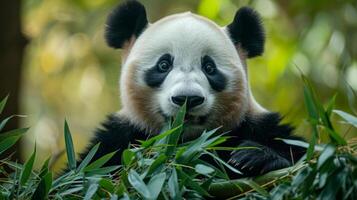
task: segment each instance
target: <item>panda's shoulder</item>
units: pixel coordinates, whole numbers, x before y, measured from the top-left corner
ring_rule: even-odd
[[[147,136],[144,131],[143,131],[136,126],[127,119],[115,113],[107,116],[106,120],[97,128],[91,141],[85,150],[80,155],[80,160],[83,160],[87,155],[92,148],[97,144],[100,145],[91,161],[92,162],[96,160],[109,153],[115,152],[114,156],[104,165],[107,166],[116,165],[121,162],[121,155],[124,149],[128,148],[129,145],[137,143],[138,140],[145,140]]]
[[[96,129],[94,134],[94,138],[92,140],[91,144],[99,143],[107,149],[117,150],[118,146],[123,146],[120,144],[126,144],[134,142],[137,140],[142,140],[146,139],[145,131],[141,130],[127,119],[116,114],[112,114],[107,116],[107,118],[102,122],[101,126]]]
[[[260,140],[271,139],[280,137],[283,138],[287,138],[292,137],[292,133],[294,128],[291,124],[282,123],[282,117],[279,113],[273,112],[265,112],[258,115],[250,116],[246,116],[242,122],[233,130],[233,134],[237,135],[244,139],[253,139]]]

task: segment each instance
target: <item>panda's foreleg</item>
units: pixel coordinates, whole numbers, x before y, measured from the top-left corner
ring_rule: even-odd
[[[247,147],[247,149],[238,150],[234,152],[232,152],[232,156],[229,161],[234,166],[243,173],[243,176],[256,176],[273,170],[282,168],[290,166],[291,164],[287,159],[281,156],[272,149],[255,142],[247,140],[242,143],[238,147]]]
[[[305,149],[295,146],[289,145],[280,140],[271,139],[273,140],[262,142],[250,140],[245,140],[240,143],[238,147],[247,147],[249,148],[239,150],[232,152],[232,155],[229,161],[234,166],[243,173],[243,176],[255,176],[259,175],[275,170],[287,167],[292,165],[300,159],[305,152]]]
[[[292,165],[298,161],[305,153],[306,149],[301,147],[287,144],[282,139],[303,140],[302,138],[292,135],[293,129],[289,124],[281,124],[281,116],[278,113],[270,112],[253,117],[247,116],[239,125],[239,126],[227,134],[231,137],[223,145],[230,147],[243,147],[234,151],[229,155],[222,152],[220,156],[225,158],[230,164],[234,166],[244,174],[241,177],[233,174],[233,178],[252,176],[256,176],[271,171],[287,167]]]
[[[132,124],[125,119],[115,115],[110,115],[104,123],[102,123],[102,127],[98,129],[95,133],[95,135],[90,144],[84,152],[80,154],[81,159],[84,159],[89,152],[96,144],[101,143],[96,153],[91,161],[92,162],[111,152],[116,152],[112,158],[104,166],[121,165],[121,156],[123,151],[128,148],[130,144],[136,144],[138,140],[145,140],[147,136],[145,135],[144,131],[139,130],[136,126]],[[78,161],[79,164],[82,161]]]

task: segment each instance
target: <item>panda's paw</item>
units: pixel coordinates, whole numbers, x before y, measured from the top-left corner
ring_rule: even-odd
[[[244,177],[248,177],[255,176],[267,173],[267,172],[287,167],[291,165],[290,161],[285,158],[281,156],[272,149],[268,147],[264,146],[252,141],[245,141],[238,146],[241,147],[255,147],[251,148],[243,149],[232,152],[232,155],[228,163],[232,165],[236,168],[241,172],[242,172]]]

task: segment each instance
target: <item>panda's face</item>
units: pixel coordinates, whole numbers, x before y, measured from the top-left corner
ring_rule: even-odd
[[[153,133],[157,132],[169,118],[173,117],[182,104],[186,101],[188,109],[186,119],[185,134],[190,135],[196,135],[204,129],[214,128],[221,126],[228,130],[239,123],[246,114],[260,108],[251,95],[247,81],[247,70],[245,64],[245,59],[259,55],[264,51],[264,32],[258,14],[250,8],[241,8],[236,14],[232,23],[225,27],[221,27],[206,18],[189,13],[185,13],[168,16],[152,24],[148,23],[144,6],[137,1],[129,1],[115,8],[108,18],[105,37],[109,46],[123,49],[122,55],[122,66],[120,83],[121,103],[123,107],[120,113],[139,126]]]
[[[174,116],[181,105],[187,100],[188,113],[186,117],[187,125],[193,128],[207,127],[207,123],[217,125],[223,125],[216,117],[222,118],[226,115],[230,116],[228,110],[234,110],[232,104],[240,106],[240,113],[244,113],[247,101],[247,86],[246,76],[240,59],[233,44],[225,31],[212,22],[190,13],[184,13],[165,18],[151,25],[145,30],[132,47],[124,65],[122,87],[130,81],[129,85],[134,86],[137,90],[128,90],[124,87],[121,92],[129,99],[123,99],[123,105],[137,100],[137,95],[129,93],[146,90],[151,92],[143,92],[142,95],[151,93],[144,98],[140,97],[139,101],[143,100],[148,104],[143,107],[137,107],[131,110],[142,114],[144,109],[159,121]]]

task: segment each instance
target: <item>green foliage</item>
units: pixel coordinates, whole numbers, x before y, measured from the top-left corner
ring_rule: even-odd
[[[25,185],[29,178],[31,173],[32,173],[34,161],[35,161],[36,153],[36,145],[32,155],[31,156],[25,164],[21,172],[20,179],[20,184],[21,186]]]
[[[89,164],[98,149],[100,144],[94,146],[83,160],[79,166],[77,166],[70,129],[65,120],[64,133],[68,165],[68,170],[54,180],[52,178],[52,172],[48,169],[49,158],[43,165],[39,172],[32,170],[36,154],[36,149],[25,165],[14,164],[3,161],[15,171],[7,176],[6,182],[13,182],[17,184],[8,184],[2,194],[6,200],[13,197],[22,198],[43,199],[48,198],[52,199],[71,198],[81,196],[85,199],[97,199],[102,197],[113,198],[119,197],[153,199],[170,197],[179,199],[190,190],[197,197],[209,196],[208,189],[209,184],[204,184],[206,180],[221,179],[224,172],[198,159],[201,155],[206,154],[216,157],[213,150],[207,150],[223,142],[225,137],[215,134],[218,129],[205,132],[197,139],[183,144],[179,142],[181,137],[186,109],[184,105],[179,111],[172,123],[168,125],[169,129],[158,135],[146,141],[141,141],[141,145],[123,151],[123,166],[102,167],[116,152],[109,153]],[[18,131],[4,134],[1,148],[6,149],[10,147],[8,140],[21,135]],[[228,166],[233,170],[239,172],[221,160],[216,161]],[[113,178],[119,176],[120,178]]]
[[[332,112],[336,113],[344,119],[344,123],[355,126],[357,117],[339,110],[333,110],[335,95],[330,101],[325,109],[320,102],[317,102],[316,95],[307,79],[303,77],[305,83],[304,90],[305,103],[309,113],[308,120],[310,123],[313,133],[311,141],[309,145],[301,141],[283,140],[287,143],[308,148],[306,158],[295,166],[304,166],[293,173],[289,172],[279,178],[274,180],[270,180],[268,174],[263,177],[265,183],[274,183],[274,187],[268,195],[257,188],[251,187],[257,192],[247,193],[242,193],[246,196],[243,199],[338,199],[357,199],[357,187],[356,183],[357,177],[357,140],[353,138],[349,144],[333,127],[330,119]],[[330,141],[328,144],[317,144],[323,134],[328,134]],[[286,174],[295,176],[287,178]],[[235,197],[242,197],[242,194],[239,194]],[[268,188],[270,184],[264,186]],[[258,182],[261,180],[255,180]]]
[[[357,199],[357,187],[355,183],[357,179],[357,160],[355,154],[348,153],[345,148],[339,149],[329,143],[316,159],[312,160],[309,165],[298,172],[296,176],[293,177],[291,181],[287,181],[272,189],[270,198],[275,199]]]
[[[3,99],[1,100],[0,105],[0,115],[5,107],[6,103],[8,99],[8,95]]]
[[[201,136],[194,140],[184,143],[180,143],[181,135],[183,127],[185,112],[185,104],[178,112],[172,124],[169,124],[170,129],[146,141],[141,141],[141,145],[128,149],[123,152],[123,163],[122,167],[119,171],[119,176],[121,177],[120,190],[117,194],[131,198],[156,199],[164,199],[168,198],[179,199],[190,191],[197,197],[203,198],[205,196],[209,196],[208,189],[208,185],[203,182],[214,179],[221,179],[224,172],[210,165],[199,159],[203,154],[209,155],[207,148],[212,147],[225,137],[216,134],[217,129],[205,132]],[[228,165],[221,160],[217,160],[217,162]]]
[[[67,155],[69,168],[73,170],[74,169],[76,168],[76,161],[74,148],[71,134],[68,126],[67,121],[65,121],[64,128],[64,134],[66,147],[66,151]]]
[[[172,122],[160,134],[127,149],[123,151],[122,160],[122,165],[102,167],[117,152],[112,152],[90,163],[98,149],[100,144],[95,145],[77,167],[77,164],[70,130],[65,120],[64,133],[68,163],[68,169],[55,179],[49,167],[50,158],[46,160],[39,171],[34,170],[33,166],[36,156],[36,148],[25,164],[13,163],[7,158],[1,160],[1,184],[0,191],[1,199],[126,199],[202,199],[213,196],[222,198],[265,199],[357,199],[357,181],[357,140],[353,139],[348,143],[332,125],[330,117],[335,113],[342,117],[344,123],[355,127],[357,117],[339,110],[334,110],[335,96],[325,107],[318,101],[313,89],[307,79],[303,78],[305,84],[304,91],[305,101],[308,112],[308,120],[314,133],[310,143],[300,141],[281,139],[286,143],[303,147],[308,149],[306,157],[293,166],[285,169],[274,171],[252,179],[245,179],[229,180],[223,166],[236,173],[241,173],[236,169],[217,157],[216,150],[232,150],[232,148],[218,146],[228,138],[218,132],[219,128],[203,132],[199,137],[191,141],[181,142],[186,109],[185,105],[181,108]],[[17,129],[0,135],[0,152],[7,151],[28,129]],[[203,155],[212,157],[221,167],[216,167],[209,164],[199,158]],[[320,137],[324,135],[328,136],[330,142],[326,144],[320,143]],[[0,105],[7,103],[5,98]]]

